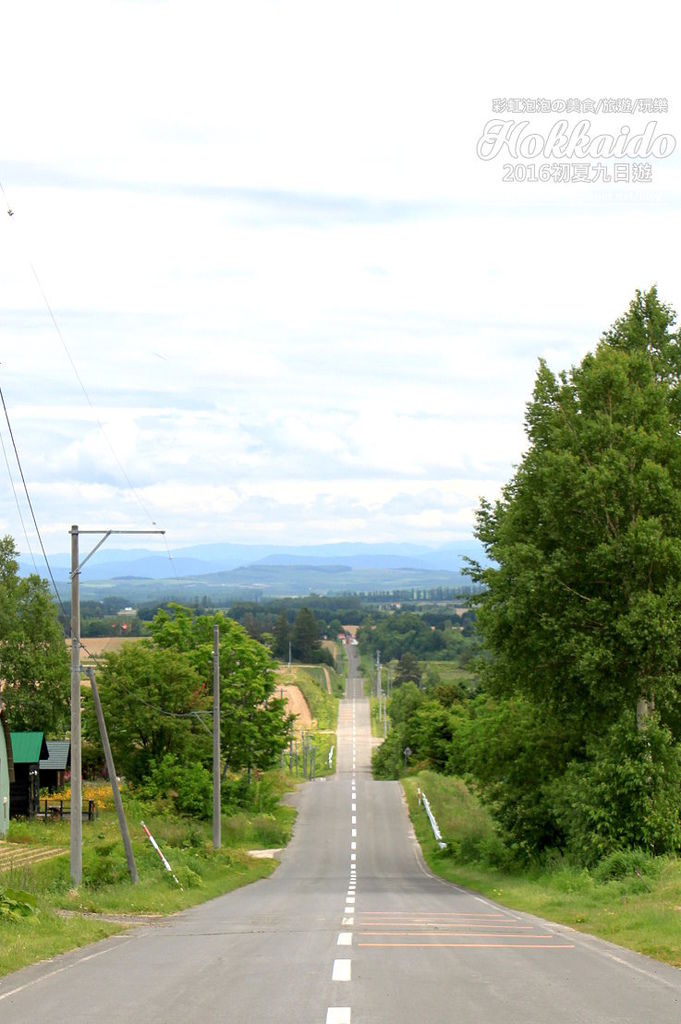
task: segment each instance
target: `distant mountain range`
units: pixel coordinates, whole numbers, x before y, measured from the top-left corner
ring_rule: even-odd
[[[417,588],[456,587],[469,581],[461,575],[467,557],[486,563],[483,547],[474,540],[454,542],[436,549],[410,544],[343,543],[307,546],[212,544],[180,548],[164,554],[148,549],[101,548],[84,567],[81,578],[82,597],[122,593],[138,600],[153,600],[167,597],[228,596],[232,599],[259,596],[297,596],[312,592],[329,593]],[[68,590],[70,554],[50,555],[50,563],[55,580]],[[35,571],[31,560],[21,557],[19,570],[24,574]],[[87,554],[87,538],[83,538],[82,557]],[[40,575],[47,576],[45,566],[38,564]]]

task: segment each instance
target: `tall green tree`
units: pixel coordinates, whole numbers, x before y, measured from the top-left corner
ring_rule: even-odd
[[[134,784],[145,781],[167,756],[174,756],[181,763],[209,763],[211,744],[209,732],[200,722],[201,716],[207,717],[211,703],[206,684],[188,652],[158,646],[146,639],[105,655],[104,662],[97,672],[97,681],[117,771]],[[85,700],[84,734],[96,747],[99,743],[99,734],[91,700]]]
[[[289,652],[290,628],[286,614],[282,611],[278,616],[275,624],[273,636],[273,652],[276,657],[287,660]]]
[[[154,644],[161,648],[187,653],[204,687],[212,695],[213,661],[213,629],[218,625],[220,638],[221,746],[225,769],[234,770],[271,767],[289,739],[292,722],[285,709],[285,702],[275,695],[276,665],[267,649],[251,637],[241,625],[220,612],[209,616],[196,616],[191,610],[172,604],[168,611],[160,610],[150,627]]]
[[[526,418],[527,452],[497,503],[482,502],[476,530],[493,565],[473,570],[474,578],[485,586],[477,617],[490,657],[484,685],[496,696],[522,695],[536,705],[543,717],[558,719],[570,738],[554,771],[560,775],[569,763],[587,762],[594,741],[624,719],[636,720],[640,731],[654,718],[675,744],[681,736],[681,495],[681,345],[674,312],[659,300],[655,289],[636,295],[627,312],[577,366],[556,376],[542,360]],[[611,841],[635,831],[625,826],[611,829]],[[621,808],[626,804],[613,791],[612,802]],[[668,754],[668,745],[660,741],[656,747]]]
[[[400,659],[396,671],[394,681],[394,686],[400,686],[407,682],[412,682],[420,686],[422,678],[421,668],[417,659],[413,654],[406,652]]]
[[[679,628],[681,624],[681,351],[674,313],[659,301],[654,290],[636,296],[628,311],[577,368],[556,377],[542,361],[526,420],[529,447],[516,473],[495,505],[483,502],[479,513],[477,534],[495,565],[474,574],[486,587],[478,613],[486,644],[494,655],[487,680],[497,691],[520,690],[592,730],[616,719],[625,708],[641,710],[641,699],[676,724],[681,709]]]
[[[12,730],[37,730],[53,737],[63,736],[69,726],[69,661],[62,628],[47,583],[35,574],[21,579],[18,574],[18,552],[11,537],[6,536],[0,540],[0,678],[3,682],[2,698],[7,706],[8,717]]]
[[[318,658],[318,654],[320,650],[319,627],[315,615],[306,607],[302,607],[298,613],[295,620],[291,638],[293,657],[302,662],[315,662]]]

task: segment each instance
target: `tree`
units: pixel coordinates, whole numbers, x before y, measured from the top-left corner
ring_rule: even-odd
[[[213,628],[218,625],[220,632],[221,741],[225,770],[264,769],[271,767],[289,739],[293,719],[286,714],[285,702],[275,696],[275,665],[269,652],[263,645],[252,639],[241,625],[219,612],[212,615],[195,616],[189,609],[174,604],[167,610],[160,610],[150,627],[154,643],[159,647],[187,653],[205,689],[212,695],[213,661]]]
[[[183,763],[196,762],[208,764],[211,751],[211,738],[199,719],[210,710],[210,698],[206,688],[206,679],[201,677],[188,652],[159,647],[149,640],[123,646],[119,652],[105,654],[104,666],[97,672],[97,681],[116,767],[132,784],[139,783],[149,778],[166,757],[172,755]],[[86,701],[83,732],[95,744],[100,743],[92,701]]]
[[[300,662],[317,662],[320,649],[319,629],[317,621],[314,615],[307,607],[302,607],[298,613],[295,620],[291,638],[293,656]]]
[[[542,360],[526,418],[528,449],[497,503],[482,502],[477,519],[477,533],[493,565],[473,568],[472,577],[486,588],[479,601],[478,620],[490,658],[483,675],[486,688],[498,697],[521,695],[537,708],[545,722],[558,721],[569,737],[552,767],[556,777],[571,763],[588,763],[597,737],[617,733],[616,724],[634,714],[640,731],[657,720],[678,741],[681,736],[681,647],[678,642],[681,623],[681,345],[673,311],[659,301],[655,288],[647,293],[637,293],[628,310],[577,367],[555,376]],[[608,797],[601,785],[598,802],[616,804],[614,788]],[[533,786],[533,772],[528,770],[527,785]],[[628,833],[613,826],[611,835]]]
[[[420,685],[422,677],[420,666],[416,657],[412,654],[408,652],[401,656],[395,675],[394,682],[394,686],[400,686],[407,682],[412,682]]]
[[[678,333],[671,333],[675,315],[658,301],[655,290],[634,299],[627,314],[603,338],[595,354],[586,356],[580,366],[556,379],[542,361],[527,416],[528,451],[497,505],[482,504],[477,533],[497,566],[477,571],[474,576],[486,585],[479,613],[487,646],[495,653],[489,677],[497,689],[521,688],[532,697],[578,719],[588,729],[616,719],[624,708],[636,708],[641,698],[675,720],[680,712],[677,675],[681,667],[681,651],[675,641],[681,622],[681,350]]]
[[[4,684],[2,694],[13,730],[37,730],[53,736],[61,736],[68,728],[70,713],[69,662],[62,628],[46,582],[36,575],[21,579],[18,575],[18,553],[11,537],[5,536],[0,542],[0,677]]]
[[[289,652],[290,630],[288,620],[285,613],[281,612],[278,617],[275,624],[273,636],[273,652],[276,657],[287,660]]]

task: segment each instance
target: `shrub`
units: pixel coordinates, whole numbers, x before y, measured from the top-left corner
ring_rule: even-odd
[[[632,850],[615,850],[600,861],[593,870],[593,876],[599,882],[605,882],[623,879],[628,876],[637,876],[650,875],[656,871],[656,867],[652,859],[642,850],[634,849]]]
[[[150,774],[138,791],[141,799],[162,800],[170,801],[179,813],[206,819],[211,815],[212,799],[212,777],[210,772],[199,763],[179,764],[177,758],[171,754],[166,754],[159,763],[152,762]]]
[[[681,848],[681,754],[668,729],[653,718],[644,730],[637,730],[634,713],[623,716],[601,739],[588,747],[586,761],[571,761],[563,778],[554,784],[553,791],[556,815],[565,832],[568,850],[583,863],[591,866],[611,854],[617,864],[617,853],[623,850],[646,850],[652,854],[676,852]]]

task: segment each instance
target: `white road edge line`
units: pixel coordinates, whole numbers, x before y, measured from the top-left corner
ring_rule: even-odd
[[[16,988],[0,994],[0,1001],[17,994],[49,978],[71,969],[83,963],[99,957],[111,952],[118,947],[119,943],[95,953],[90,954],[62,967],[58,968],[30,981],[23,985]],[[127,939],[129,936],[121,936],[120,939]]]

